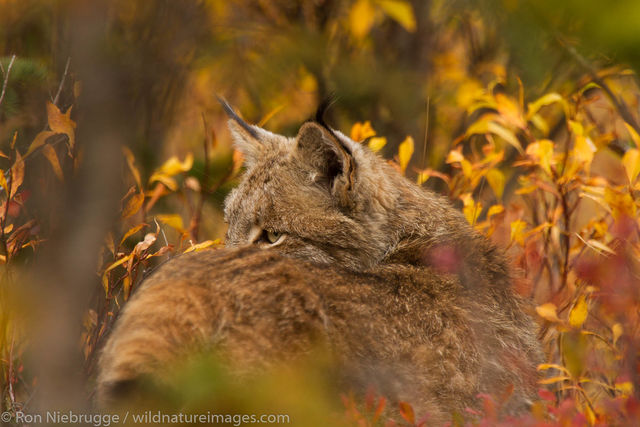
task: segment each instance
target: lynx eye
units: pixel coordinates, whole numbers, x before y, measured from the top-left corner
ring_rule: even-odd
[[[268,230],[264,229],[262,235],[262,240],[271,244],[274,244],[281,240],[284,234],[283,233],[278,231]]]

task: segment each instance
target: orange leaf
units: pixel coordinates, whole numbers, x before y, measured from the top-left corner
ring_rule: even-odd
[[[349,27],[353,36],[357,39],[362,39],[366,37],[374,23],[376,15],[376,12],[370,0],[357,0],[352,6],[349,12]]]
[[[540,317],[546,320],[553,322],[560,322],[562,321],[558,318],[555,304],[551,303],[546,303],[536,307],[536,311]]]
[[[51,131],[43,131],[38,134],[32,142],[30,146],[25,155],[25,157],[29,155],[35,150],[39,147],[45,144],[46,140],[50,137],[56,134],[55,132]]]
[[[375,131],[372,127],[370,121],[365,121],[364,123],[360,122],[356,122],[352,127],[351,131],[350,136],[353,141],[359,142],[363,141],[368,138],[376,135]]]
[[[16,151],[16,159],[11,169],[11,193],[9,197],[13,197],[16,193],[18,189],[22,184],[24,177],[24,162],[18,151]]]
[[[120,242],[121,246],[126,240],[128,238],[139,231],[143,228],[147,226],[148,225],[143,223],[135,226],[130,229],[125,233]]]
[[[64,177],[59,161],[58,156],[55,150],[51,145],[48,144],[43,146],[43,153],[51,165],[54,172],[57,177],[60,181],[64,181]]]
[[[401,401],[398,404],[400,408],[400,414],[408,423],[412,425],[415,424],[415,416],[414,411],[411,405],[408,403]]]
[[[70,153],[75,144],[75,133],[76,123],[70,118],[71,110],[71,106],[63,115],[57,106],[50,102],[47,102],[47,113],[49,126],[53,132],[67,135],[69,140],[69,151]]]
[[[135,166],[135,158],[131,150],[127,147],[123,146],[122,149],[124,155],[127,161],[128,166],[133,176],[136,183],[140,189],[142,188],[140,174],[138,170]]]
[[[122,218],[125,219],[130,217],[139,211],[143,204],[144,200],[144,193],[136,193],[129,199],[122,213]]]

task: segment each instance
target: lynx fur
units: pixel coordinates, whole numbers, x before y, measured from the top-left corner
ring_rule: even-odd
[[[338,380],[344,387],[361,393],[372,385],[394,402],[407,401],[436,424],[450,419],[452,413],[477,406],[476,394],[509,395],[504,411],[514,414],[525,409],[535,397],[538,364],[542,358],[535,325],[526,312],[526,303],[512,292],[506,258],[487,239],[473,230],[462,216],[442,198],[409,182],[378,156],[318,120],[303,124],[295,138],[287,138],[244,123],[226,106],[232,118],[229,123],[236,146],[244,155],[247,169],[241,182],[225,201],[225,214],[229,225],[226,249],[185,254],[166,263],[147,279],[124,309],[104,349],[99,363],[98,398],[105,405],[117,398],[123,386],[145,375],[155,375],[172,362],[184,356],[185,349],[208,348],[215,352],[238,377],[307,355],[319,346],[328,349],[334,358]]]

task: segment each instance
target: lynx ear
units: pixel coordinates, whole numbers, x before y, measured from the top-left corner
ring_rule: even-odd
[[[300,160],[308,165],[319,174],[331,193],[343,207],[351,206],[351,191],[353,187],[355,164],[351,151],[330,129],[314,122],[307,122],[300,128],[296,140],[296,154]]]
[[[261,140],[260,134],[261,129],[255,126],[250,125],[237,115],[231,106],[222,98],[218,96],[216,97],[229,117],[228,126],[232,135],[233,144],[236,149],[241,152],[245,160],[245,166],[249,168],[254,165],[261,156],[264,150],[264,144]]]

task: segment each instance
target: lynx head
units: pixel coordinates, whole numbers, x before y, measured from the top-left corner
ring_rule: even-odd
[[[222,102],[230,117],[229,124],[235,147],[244,155],[246,171],[239,185],[230,193],[225,202],[225,218],[229,225],[226,241],[228,246],[255,245],[262,247],[274,247],[286,254],[319,262],[337,264],[354,269],[364,269],[377,264],[397,242],[396,232],[388,225],[398,200],[398,190],[389,177],[401,178],[383,160],[363,146],[325,125],[320,110],[315,121],[304,122],[296,136],[291,138],[275,134],[241,120],[227,104]]]

